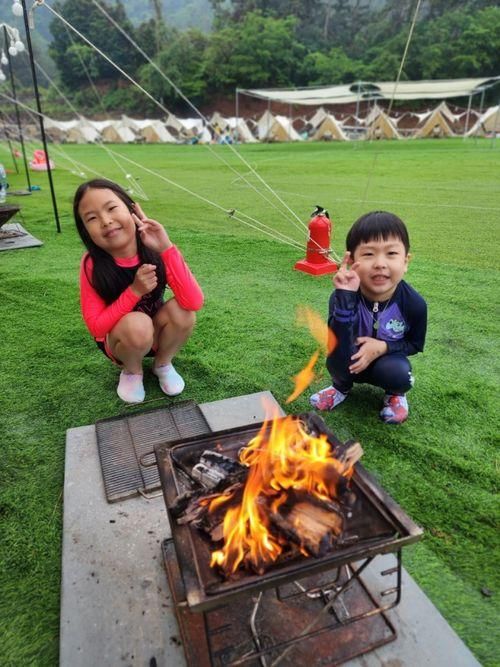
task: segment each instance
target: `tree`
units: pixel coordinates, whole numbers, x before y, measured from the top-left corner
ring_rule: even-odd
[[[213,34],[206,56],[206,75],[211,89],[217,92],[232,93],[236,87],[282,86],[293,85],[300,64],[306,53],[305,47],[299,43],[295,35],[296,21],[293,17],[278,19],[263,16],[259,11],[247,14],[242,23],[225,28]]]
[[[54,2],[54,8],[73,26],[125,71],[133,75],[141,58],[125,37],[115,28],[90,0],[67,0],[63,4]],[[92,60],[94,77],[101,79],[116,80],[121,77],[118,71],[101,56],[94,51],[91,57],[86,50],[93,49],[62,23],[59,19],[55,18],[50,25],[53,38],[49,51],[56,64],[63,82],[69,89],[76,90],[81,86],[85,74],[77,56],[81,52],[88,60]],[[119,1],[114,7],[102,3],[109,15],[128,33],[134,37],[133,25],[128,21],[123,4]]]
[[[165,44],[155,61],[160,69],[182,92],[189,99],[197,105],[204,101],[207,88],[207,84],[204,73],[204,56],[208,42],[208,37],[198,30],[193,29],[182,33],[174,30],[170,30]],[[181,98],[174,87],[170,85],[152,65],[148,64],[140,69],[140,82],[156,99],[161,100],[168,106],[179,105]]]
[[[500,70],[500,7],[489,7],[473,14],[459,9],[449,12],[421,27],[415,36],[415,42],[408,70],[413,76],[421,78],[447,78],[485,76],[496,76]]]
[[[349,83],[364,78],[365,65],[361,61],[350,59],[340,47],[334,47],[327,53],[317,51],[309,53],[304,59],[299,72],[300,79],[298,83],[311,86],[330,85],[344,83]]]

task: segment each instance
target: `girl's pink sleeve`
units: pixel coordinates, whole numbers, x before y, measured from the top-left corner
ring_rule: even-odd
[[[80,270],[80,291],[81,309],[84,321],[89,331],[93,337],[99,340],[104,338],[109,333],[122,317],[132,311],[140,299],[131,289],[129,285],[113,304],[107,305],[103,299],[99,296],[90,283],[88,276],[92,276],[93,261],[85,255],[82,260]]]
[[[161,256],[165,267],[168,286],[171,288],[177,301],[183,309],[195,311],[200,310],[203,305],[204,297],[201,289],[186,263],[181,253],[175,245],[172,246],[163,252]]]

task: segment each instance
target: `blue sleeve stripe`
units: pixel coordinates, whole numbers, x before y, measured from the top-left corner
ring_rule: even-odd
[[[351,317],[339,317],[336,315],[335,314],[334,319],[335,321],[343,323],[349,323],[353,321],[353,318]]]
[[[337,308],[335,310],[335,314],[339,314],[343,316],[348,316],[352,315],[353,311],[352,309],[350,310],[345,310]]]

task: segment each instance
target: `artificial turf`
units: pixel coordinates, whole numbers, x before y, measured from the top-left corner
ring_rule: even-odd
[[[257,145],[237,147],[251,167],[246,166],[225,146],[112,146],[113,150],[186,187],[190,194],[127,162],[124,171],[138,177],[150,200],[140,202],[147,213],[163,222],[202,285],[207,299],[194,333],[175,364],[188,382],[184,397],[203,402],[269,389],[282,405],[293,388],[291,377],[303,367],[317,345],[306,329],[295,324],[296,307],[304,303],[325,316],[332,276],[315,278],[292,270],[305,253],[247,226],[198,197],[247,214],[304,244],[305,231],[289,211],[284,216],[269,203],[277,201],[252,172],[253,168],[305,223],[317,203],[327,208],[336,226],[332,246],[341,255],[348,226],[363,212],[380,208],[398,213],[409,227],[413,256],[407,279],[429,302],[429,326],[425,352],[412,359],[417,384],[409,396],[410,420],[399,427],[384,426],[377,418],[381,395],[374,387],[356,387],[348,401],[324,418],[341,439],[358,438],[366,451],[362,462],[425,531],[424,540],[404,552],[404,565],[481,662],[486,665],[498,665],[499,558],[498,519],[498,386],[499,372],[498,252],[500,208],[500,143],[486,138],[346,144]],[[0,400],[1,412],[0,533],[1,546],[0,665],[57,665],[58,651],[63,472],[66,429],[125,412],[115,393],[117,371],[96,348],[81,320],[78,298],[78,268],[83,249],[71,217],[71,198],[81,178],[62,167],[73,167],[56,152],[54,177],[62,234],[57,234],[46,174],[31,174],[32,183],[42,187],[28,197],[8,197],[21,205],[24,226],[45,244],[40,248],[0,252]],[[98,146],[65,146],[67,154],[122,184],[128,179]],[[308,410],[307,392],[287,408],[294,412]],[[148,399],[162,395],[149,374],[145,382]],[[8,175],[12,190],[24,187],[26,183],[23,173]],[[319,364],[314,390],[329,382],[326,373]],[[245,176],[238,175],[215,158],[222,157]],[[0,160],[10,169],[9,154],[2,150]]]

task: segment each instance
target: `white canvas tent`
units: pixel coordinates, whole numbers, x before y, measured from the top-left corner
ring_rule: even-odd
[[[500,135],[500,104],[489,108],[481,115],[471,129],[467,132],[467,136],[495,136]]]
[[[284,116],[276,115],[272,124],[263,140],[269,142],[301,141],[301,137],[293,127],[291,120]]]
[[[267,109],[259,119],[258,119],[256,128],[257,140],[261,141],[265,140],[275,120],[275,116]]]
[[[122,119],[122,123],[127,126],[141,139],[147,143],[176,143],[176,140],[161,121],[157,119],[133,119],[123,115]]]
[[[308,123],[312,128],[317,129],[323,121],[328,115],[324,108],[321,106],[313,115],[309,120],[308,118]]]
[[[429,114],[423,122],[421,126],[417,127],[414,137],[418,138],[438,138],[454,136],[453,130],[438,106]]]
[[[173,114],[169,113],[165,122],[165,127],[166,125],[167,129],[171,128],[177,132],[178,133],[179,133],[183,130],[183,126],[179,119]]]
[[[92,123],[83,117],[67,121],[58,121],[54,119],[46,118],[44,122],[44,126],[52,140],[56,142],[63,142],[83,144],[97,142],[100,138],[100,132],[94,127]]]
[[[227,126],[231,133],[233,140],[244,143],[253,143],[258,142],[254,136],[248,126],[246,122],[243,118],[230,117],[226,119],[228,124]]]
[[[180,137],[186,141],[190,141],[200,143],[210,143],[212,140],[212,136],[208,127],[204,126],[203,120],[200,118],[177,118],[181,126],[179,133]]]
[[[329,141],[333,140],[342,141],[348,140],[348,138],[333,115],[327,114],[314,133],[311,137],[311,140],[316,141],[320,140]]]
[[[376,110],[372,110],[365,120],[366,130],[365,138],[370,140],[387,139],[400,139],[401,137],[394,123],[384,111],[378,107]]]
[[[130,143],[136,141],[136,135],[128,125],[121,120],[120,121],[112,120],[106,120],[104,121],[88,121],[100,134],[101,138],[104,142],[115,143]]]

